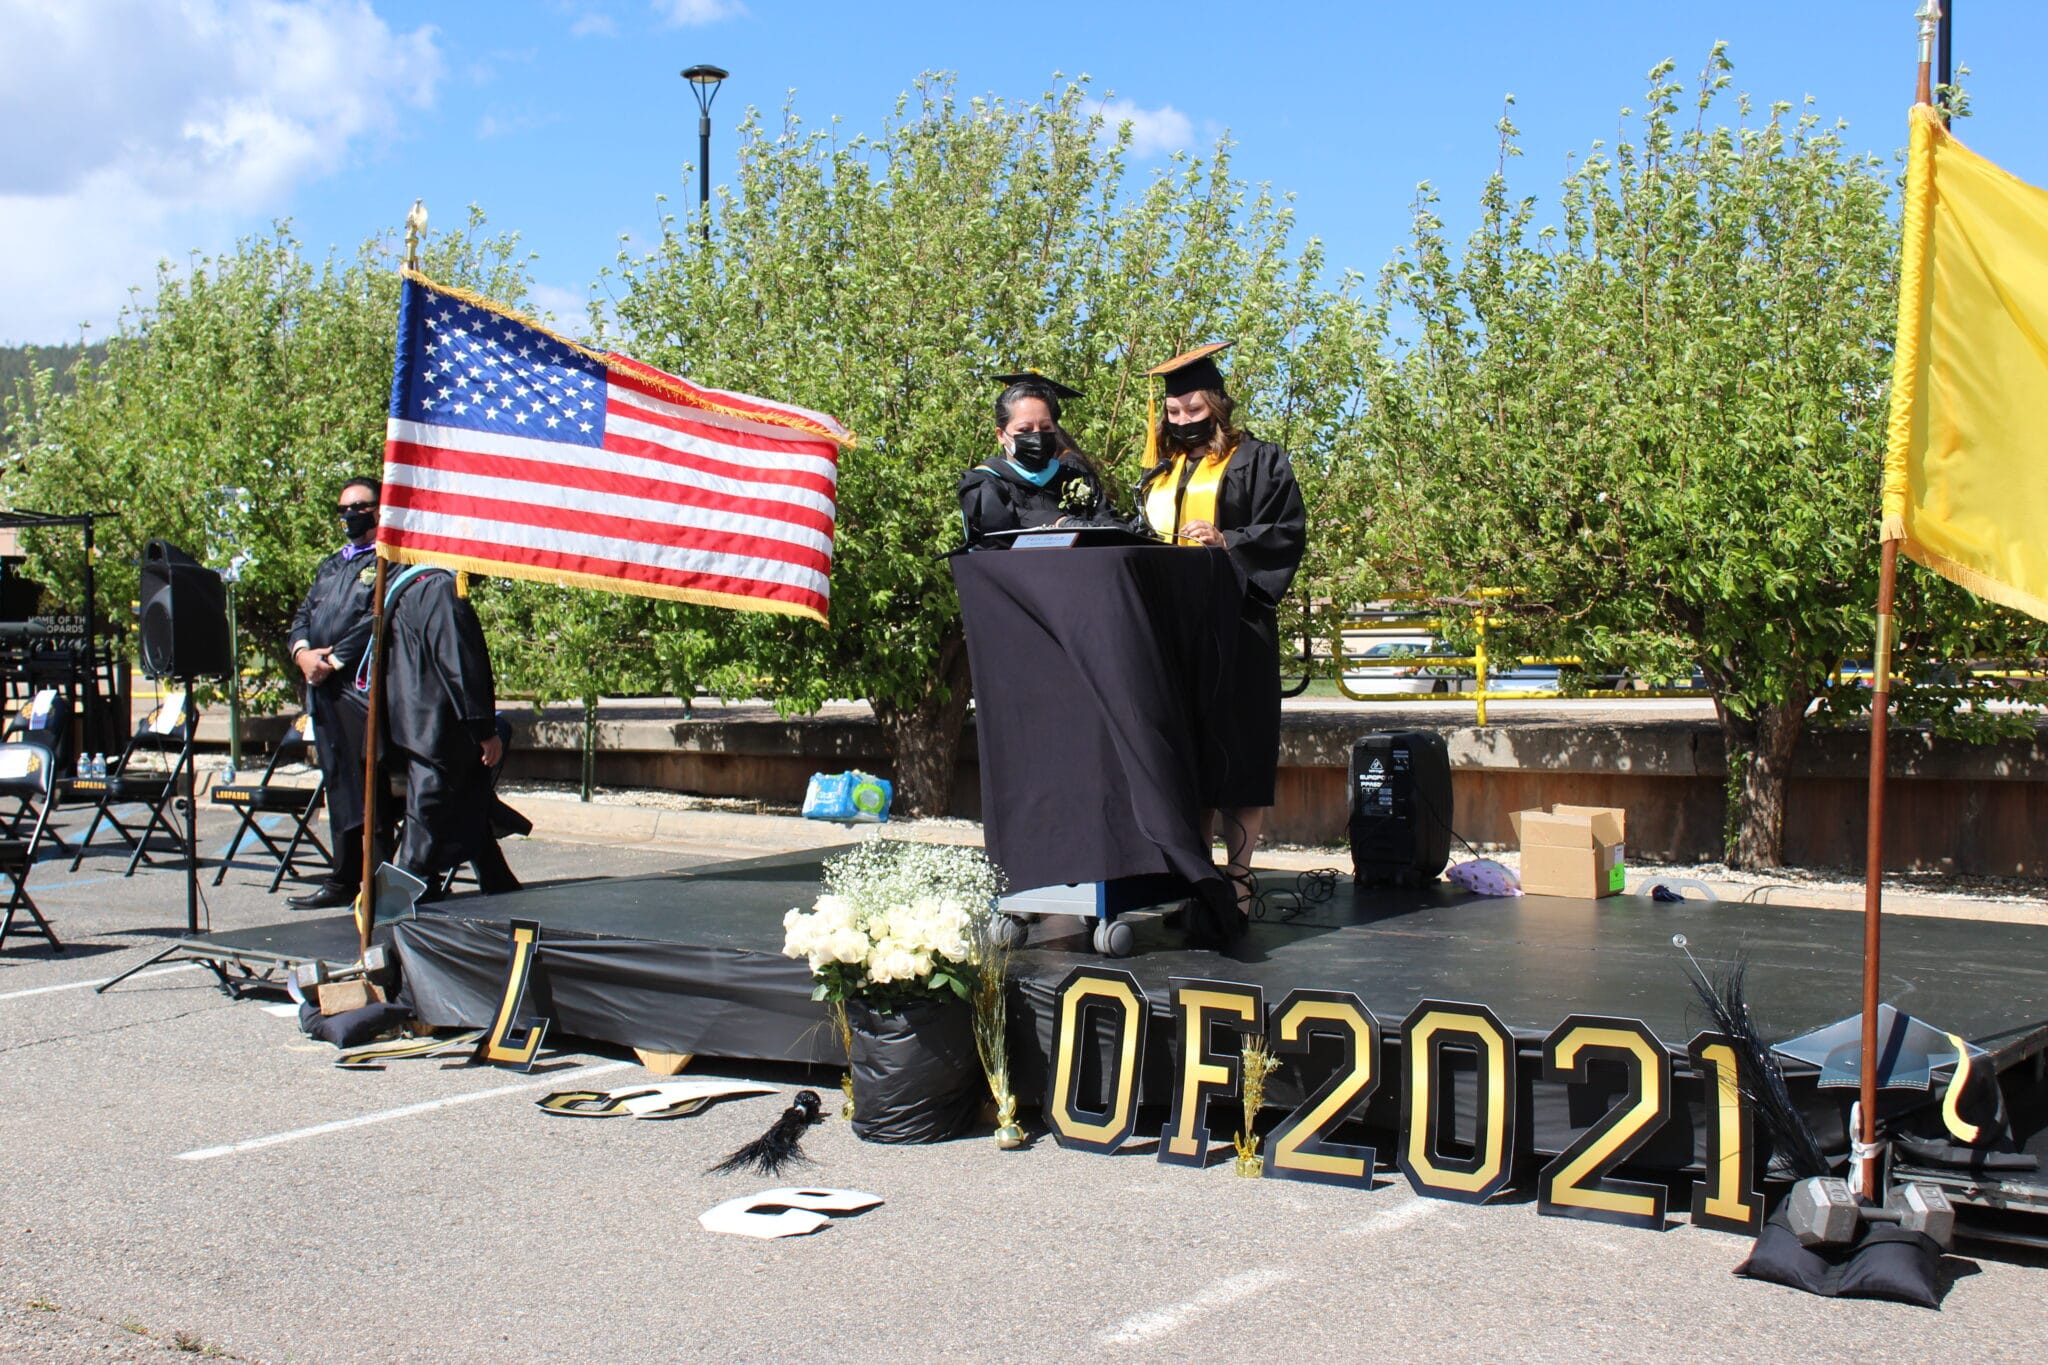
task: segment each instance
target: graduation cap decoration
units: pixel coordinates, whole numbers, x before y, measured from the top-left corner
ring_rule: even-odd
[[[373,926],[417,917],[417,900],[428,890],[428,883],[406,869],[392,862],[385,862],[378,867],[373,878]]]
[[[1930,1089],[1932,1070],[1986,1055],[1983,1050],[1885,1003],[1878,1010],[1878,1089]],[[1776,1045],[1775,1052],[1820,1068],[1818,1085],[1823,1088],[1854,1087],[1860,1084],[1861,1013]]]
[[[1082,397],[1082,392],[1058,381],[1036,372],[1025,371],[1016,373],[996,374],[990,379],[1006,388],[1013,386],[1027,384],[1045,389],[1060,401],[1069,401]]]
[[[1148,376],[1160,376],[1165,378],[1167,396],[1171,397],[1204,390],[1223,390],[1224,378],[1213,357],[1234,345],[1233,339],[1203,344],[1163,362],[1147,371]]]

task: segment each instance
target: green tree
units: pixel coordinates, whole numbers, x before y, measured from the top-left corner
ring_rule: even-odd
[[[597,707],[605,696],[674,695],[687,702],[706,685],[730,695],[751,693],[751,679],[717,671],[717,627],[725,623],[716,616],[663,600],[521,581],[495,580],[477,586],[473,601],[491,644],[494,670],[501,692],[527,695],[537,707],[563,701],[577,701],[584,711],[582,798],[589,801],[593,789]]]
[[[88,355],[73,368],[74,391],[63,393],[50,370],[40,370],[7,406],[5,496],[9,504],[44,511],[110,513],[96,531],[102,551],[98,606],[105,620],[126,620],[136,581],[127,568],[151,537],[162,537],[216,567],[240,549],[255,557],[237,591],[243,641],[282,678],[285,632],[317,562],[340,541],[332,500],[341,480],[381,468],[398,296],[394,239],[376,237],[350,261],[308,259],[287,224],[267,236],[244,240],[232,251],[159,267],[154,300],[132,303],[97,363]],[[516,303],[528,278],[513,237],[487,235],[482,214],[472,208],[463,230],[432,235],[422,248],[422,267],[431,275]],[[77,602],[81,564],[69,543],[36,544],[31,572],[65,600]]]
[[[841,459],[830,628],[769,616],[708,622],[702,610],[676,610],[715,640],[727,678],[751,680],[792,711],[844,696],[870,700],[894,758],[900,801],[910,813],[943,813],[970,688],[963,630],[942,552],[959,542],[956,479],[993,448],[989,375],[1022,366],[1043,370],[1088,392],[1070,413],[1070,430],[1121,481],[1136,477],[1146,412],[1143,369],[1197,339],[1236,335],[1232,387],[1250,397],[1253,425],[1265,415],[1306,436],[1322,418],[1295,366],[1296,341],[1316,324],[1320,249],[1289,250],[1293,213],[1284,200],[1233,179],[1227,143],[1207,158],[1182,156],[1149,183],[1130,185],[1127,130],[1105,130],[1075,82],[1028,104],[957,97],[947,79],[926,77],[873,137],[804,129],[791,110],[773,127],[751,113],[742,130],[735,188],[721,193],[712,224],[664,218],[660,243],[643,258],[621,254],[615,312],[624,350],[701,382],[780,398],[834,414],[861,442]]]
[[[1895,306],[1897,240],[1886,165],[1856,153],[1810,109],[1774,103],[1757,122],[1746,97],[1737,97],[1738,126],[1709,124],[1732,79],[1718,45],[1695,94],[1688,128],[1670,62],[1655,67],[1637,138],[1594,148],[1564,182],[1559,225],[1536,228],[1535,200],[1510,196],[1505,165],[1518,151],[1511,122],[1500,123],[1502,162],[1485,186],[1481,224],[1460,257],[1448,247],[1429,192],[1417,201],[1412,246],[1386,270],[1368,320],[1383,341],[1364,363],[1370,460],[1360,478],[1377,513],[1355,542],[1388,586],[1423,587],[1453,598],[1478,583],[1521,588],[1511,633],[1521,646],[1631,663],[1663,680],[1703,670],[1731,753],[1731,863],[1765,867],[1782,861],[1783,797],[1794,748],[1835,667],[1871,649],[1876,562],[1875,523]],[[1948,649],[1985,632],[1987,612],[1932,584],[1920,584],[1925,645]]]

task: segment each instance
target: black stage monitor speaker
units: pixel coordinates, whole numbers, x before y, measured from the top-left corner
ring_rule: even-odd
[[[1453,796],[1447,745],[1442,735],[1431,732],[1380,732],[1355,740],[1349,764],[1349,832],[1355,879],[1361,885],[1419,885],[1435,881],[1448,862],[1453,816]]]
[[[220,575],[162,539],[152,539],[146,546],[140,581],[140,655],[144,674],[155,679],[224,678],[232,671],[224,584]]]
[[[15,555],[0,556],[0,622],[25,622],[38,613],[44,589],[40,583],[25,576],[21,571],[26,561],[25,556]]]

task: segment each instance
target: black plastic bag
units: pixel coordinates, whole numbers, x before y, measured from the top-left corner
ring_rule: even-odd
[[[896,1014],[883,1014],[854,1001],[847,1005],[852,1035],[851,1061],[854,1107],[852,1125],[856,1136],[866,1141],[897,1144],[943,1141],[956,1135],[973,1120],[987,1091],[973,1035],[971,1008],[962,1000],[935,1000],[912,1004]]]

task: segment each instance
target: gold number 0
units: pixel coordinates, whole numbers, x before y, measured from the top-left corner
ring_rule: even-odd
[[[1264,1176],[1370,1189],[1377,1154],[1373,1147],[1335,1142],[1329,1134],[1373,1096],[1380,1082],[1377,1064],[1379,1041],[1377,1022],[1353,992],[1298,988],[1284,999],[1274,1019],[1276,1053],[1308,1055],[1316,1036],[1335,1037],[1345,1042],[1345,1057],[1330,1077],[1266,1137]]]
[[[1055,991],[1054,1058],[1044,1110],[1058,1146],[1106,1153],[1116,1151],[1135,1130],[1147,1009],[1146,996],[1136,978],[1126,971],[1077,966]],[[1083,1047],[1093,1046],[1090,1016],[1104,1016],[1109,1031],[1112,1065],[1104,1079],[1108,1090],[1101,1110],[1085,1109],[1080,1093],[1083,1069]]]
[[[1629,1078],[1626,1094],[1598,1121],[1540,1171],[1538,1183],[1539,1214],[1584,1218],[1657,1229],[1664,1225],[1666,1190],[1662,1184],[1622,1181],[1606,1174],[1642,1147],[1669,1118],[1671,1107],[1671,1058],[1646,1025],[1638,1021],[1574,1015],[1561,1023],[1546,1039],[1544,1053],[1547,1079],[1572,1084],[1589,1084],[1591,1053],[1623,1062]]]
[[[1762,1222],[1762,1200],[1757,1190],[1753,1112],[1740,1089],[1736,1051],[1725,1036],[1704,1031],[1692,1040],[1687,1050],[1704,1088],[1702,1107],[1706,1123],[1705,1178],[1694,1186],[1690,1216],[1693,1225],[1755,1236]]]
[[[1402,1119],[1398,1163],[1419,1196],[1482,1204],[1508,1185],[1513,1178],[1514,1128],[1519,1100],[1516,1043],[1510,1031],[1488,1007],[1476,1004],[1428,1000],[1419,1003],[1405,1019],[1402,1032]],[[1474,1057],[1475,1132],[1469,1159],[1445,1153],[1448,1126],[1449,1052],[1468,1052]]]

